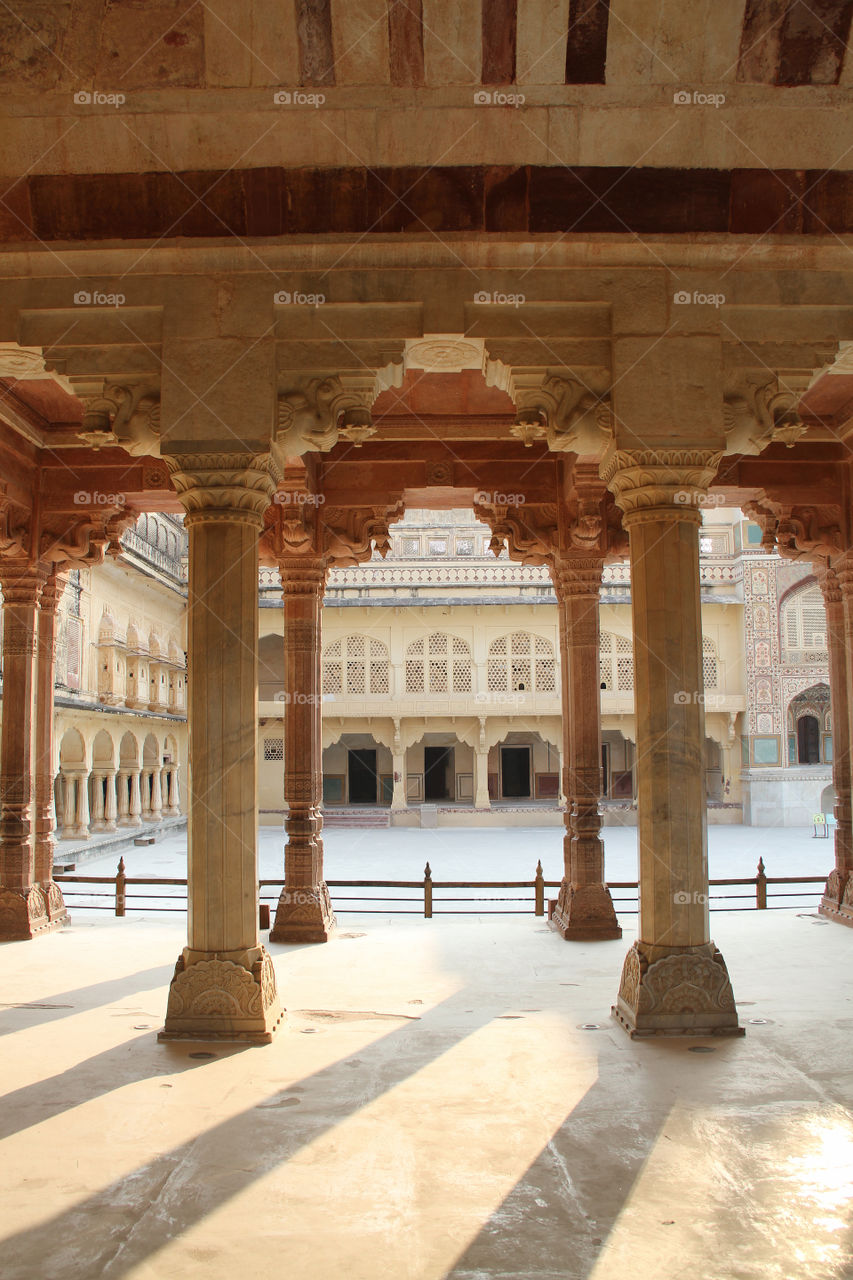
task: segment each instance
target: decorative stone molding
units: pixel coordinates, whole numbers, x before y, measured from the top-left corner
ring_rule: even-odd
[[[281,471],[271,454],[256,455],[234,452],[166,456],[174,487],[187,514],[185,522],[188,526],[195,520],[211,521],[219,519],[252,523],[262,528],[264,511],[270,505]]]
[[[744,512],[762,528],[762,549],[776,552],[783,558],[793,560],[804,559],[819,563],[830,558],[834,561],[844,552],[843,517],[840,508],[834,504],[800,506],[776,502],[762,496],[744,506]]]
[[[654,958],[655,949],[638,940],[629,951],[624,963],[617,1001],[611,1012],[633,1038],[646,1035],[741,1035],[745,1033],[738,1024],[736,1007],[727,969],[721,954],[713,942],[688,950],[677,951]]]
[[[721,451],[699,448],[661,449],[629,451],[612,447],[601,464],[600,475],[614,495],[616,502],[623,512],[623,523],[627,525],[648,513],[654,518],[676,518],[701,523],[700,507],[723,456]]]
[[[53,370],[47,369],[42,347],[22,347],[15,343],[0,343],[0,378],[7,378],[11,380],[53,380],[71,394],[74,388],[67,378]]]
[[[216,957],[187,964],[185,955],[179,957],[169,991],[165,1028],[158,1035],[159,1040],[222,1039],[252,1043],[269,1043],[283,1016],[277,994],[275,972],[270,955],[260,947],[259,955],[249,967]]]
[[[59,926],[62,921],[58,918],[51,922],[46,898],[40,887],[35,885],[25,890],[18,890],[4,887],[0,889],[0,941],[27,940]]]
[[[727,452],[756,456],[772,443],[782,443],[791,448],[807,431],[796,410],[802,388],[782,387],[777,379],[761,385],[748,385],[740,392],[725,397],[723,408],[723,419],[727,443]]]
[[[511,558],[525,564],[538,565],[548,564],[558,541],[558,511],[555,503],[520,508],[474,500],[474,509],[476,516],[490,527],[493,535],[489,547],[497,558],[506,546]]]

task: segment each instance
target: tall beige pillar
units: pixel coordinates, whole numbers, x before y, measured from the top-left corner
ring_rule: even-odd
[[[257,845],[258,545],[263,515],[274,488],[269,458],[240,454],[168,458],[174,483],[185,510],[189,544],[188,620],[189,692],[188,715],[190,776],[188,831],[188,944],[180,956],[170,988],[163,1039],[208,1039],[268,1043],[282,1017],[272,960],[259,942]]]
[[[710,938],[704,764],[704,722],[699,575],[699,534],[702,499],[716,470],[719,454],[699,450],[612,451],[601,469],[621,508],[630,543],[637,735],[640,936],[626,957],[614,1014],[630,1034],[740,1034],[734,997],[723,957]]]
[[[285,881],[269,940],[277,942],[326,942],[336,924],[323,871],[322,812],[322,782],[321,611],[325,580],[325,563],[319,556],[279,561],[284,607],[284,646],[285,694],[284,735],[284,797],[289,809],[286,820]]]
[[[599,592],[603,567],[603,557],[555,555],[552,571],[558,603],[561,661],[563,748],[563,787],[566,798],[564,850],[564,876],[551,924],[566,940],[620,939],[622,933],[604,876],[604,847],[600,832],[601,762],[599,653]]]
[[[839,558],[837,567],[817,567],[817,574],[822,590],[826,612],[832,718],[832,755],[833,785],[835,792],[835,867],[830,871],[819,909],[822,914],[853,927],[853,807],[850,802],[853,776],[851,769],[851,679],[853,675],[853,566],[853,553],[849,552]]]
[[[46,577],[24,562],[4,561],[0,568],[0,584],[3,594],[3,704],[0,737],[0,940],[29,939],[55,926],[49,917],[46,898],[35,878],[35,845],[34,744],[36,725],[36,659],[38,600]]]
[[[39,598],[37,652],[35,761],[34,766],[35,830],[34,875],[44,894],[50,919],[58,925],[69,918],[60,887],[52,878],[55,843],[55,799],[53,766],[54,744],[54,701],[57,611],[68,578],[55,570],[46,580]]]

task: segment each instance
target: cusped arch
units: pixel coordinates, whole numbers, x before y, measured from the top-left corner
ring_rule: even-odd
[[[93,767],[105,767],[110,768],[114,766],[115,748],[112,735],[104,729],[100,729],[95,736],[92,746],[92,759]]]
[[[119,750],[120,765],[124,768],[134,768],[139,766],[139,745],[136,737],[131,731],[126,731],[121,740]]]
[[[406,693],[458,694],[472,692],[473,667],[470,646],[462,637],[445,632],[433,631],[410,642],[406,648],[405,661]]]
[[[493,692],[524,692],[555,693],[557,688],[557,670],[554,644],[545,637],[529,631],[517,630],[495,638],[490,644],[487,659],[487,688]]]
[[[60,742],[60,766],[64,769],[83,769],[86,765],[86,747],[83,735],[78,729],[71,727],[65,731]]]
[[[160,766],[160,749],[158,741],[154,734],[150,733],[146,735],[143,745],[143,766],[151,768]]]
[[[814,579],[808,579],[790,589],[782,598],[779,605],[780,638],[783,651],[825,652],[827,648],[827,627],[825,606],[821,590]]]
[[[331,696],[348,694],[352,696],[386,694],[390,693],[390,657],[387,645],[377,638],[360,633],[353,633],[338,638],[326,647],[322,656],[322,693]]]

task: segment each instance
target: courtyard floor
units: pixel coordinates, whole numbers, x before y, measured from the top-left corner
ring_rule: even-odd
[[[238,1276],[298,1280],[335,1275],[361,1280],[609,1280],[689,1277],[693,1280],[826,1280],[853,1274],[853,1068],[851,1064],[853,931],[794,911],[716,915],[712,931],[727,960],[746,1033],[744,1039],[630,1041],[608,1016],[633,928],[620,942],[566,943],[534,917],[371,918],[345,925],[326,946],[271,946],[287,1019],[271,1046],[245,1049],[217,1044],[157,1044],[171,971],[184,939],[184,917],[123,919],[81,910],[67,929],[39,940],[0,947],[0,1030],[3,1046],[0,1151],[5,1169],[2,1260],[3,1280],[216,1280]]]

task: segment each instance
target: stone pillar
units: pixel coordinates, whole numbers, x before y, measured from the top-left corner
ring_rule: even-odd
[[[76,776],[65,771],[61,771],[62,785],[62,797],[63,815],[61,839],[73,839],[75,834],[76,820]]]
[[[172,815],[179,816],[181,811],[180,806],[179,766],[176,764],[170,767],[169,776],[169,803],[168,812]]]
[[[141,769],[132,766],[129,770],[129,801],[128,826],[139,826],[142,822],[142,802],[140,786]]]
[[[268,1043],[282,1016],[273,965],[258,936],[257,777],[259,536],[274,487],[270,458],[241,454],[167,458],[186,516],[189,545],[188,606],[190,786],[188,830],[188,944],[179,958],[170,988],[163,1039],[197,1039]]]
[[[85,770],[77,775],[77,788],[74,835],[76,839],[89,839],[89,807],[88,784],[88,774]]]
[[[163,806],[162,803],[161,772],[160,768],[152,769],[150,819],[152,821],[160,821],[162,817]]]
[[[105,772],[105,783],[104,830],[111,832],[117,830],[116,783],[116,769],[110,769]]]
[[[408,808],[406,792],[405,755],[400,734],[400,722],[397,718],[394,722],[394,734],[392,750],[393,788],[391,807],[392,811],[402,811]]]
[[[92,790],[91,819],[91,831],[101,831],[104,827],[105,802],[104,783],[105,775],[103,771],[93,769],[91,774]]]
[[[602,557],[555,555],[552,574],[558,601],[561,667],[563,746],[563,789],[566,796],[564,850],[564,876],[551,924],[566,940],[620,939],[622,933],[604,876],[604,847],[600,832],[601,761],[599,653],[599,591],[603,567]]]
[[[704,723],[699,574],[699,534],[702,500],[720,459],[709,450],[612,451],[601,469],[621,508],[630,543],[637,738],[640,936],[626,957],[614,1015],[631,1034],[742,1034],[724,958],[710,939],[704,765]]]
[[[479,810],[489,810],[491,806],[488,787],[488,749],[486,745],[486,717],[482,715],[479,719],[479,731],[474,753],[474,809]]]
[[[279,561],[284,606],[285,694],[284,735],[284,798],[289,810],[285,823],[288,838],[285,850],[285,881],[269,940],[279,942],[325,942],[336,924],[323,874],[322,813],[322,762],[320,617],[325,580],[325,564],[319,555]]]
[[[837,568],[816,566],[826,611],[832,717],[832,758],[833,786],[836,794],[835,809],[835,867],[830,871],[819,909],[821,914],[853,926],[853,807],[850,802],[853,783],[850,754],[851,748],[851,678],[853,671],[853,614],[853,552],[839,557]]]
[[[117,826],[124,827],[131,825],[129,809],[129,772],[125,769],[119,769],[116,775],[117,813]]]
[[[29,939],[55,926],[49,918],[46,898],[35,878],[35,845],[34,742],[36,726],[36,659],[38,600],[46,577],[27,564],[5,561],[0,568],[0,582],[3,594],[3,702],[0,738],[0,940]]]
[[[38,615],[35,768],[34,794],[35,798],[35,878],[42,888],[51,921],[60,924],[69,918],[60,887],[52,878],[55,842],[55,796],[53,766],[54,748],[54,701],[57,611],[67,580],[64,575],[54,572],[47,579],[40,594]]]

